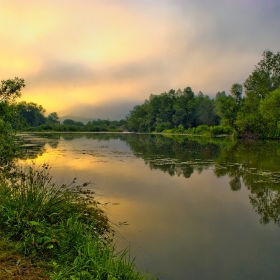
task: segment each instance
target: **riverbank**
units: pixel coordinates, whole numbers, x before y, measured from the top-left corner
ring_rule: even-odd
[[[94,193],[87,189],[88,183],[81,185],[76,185],[75,180],[68,184],[53,182],[49,166],[44,164],[39,168],[34,165],[23,168],[17,168],[7,174],[1,174],[0,181],[0,230],[0,279],[128,279],[150,279],[149,275],[144,275],[138,272],[133,262],[128,259],[127,251],[116,253],[114,245],[114,231],[107,217],[94,198]]]

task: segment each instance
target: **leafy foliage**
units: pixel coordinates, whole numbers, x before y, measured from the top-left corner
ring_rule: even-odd
[[[60,123],[59,118],[57,112],[53,112],[49,114],[47,118],[47,124],[51,124],[56,125]]]
[[[268,50],[263,53],[263,57],[257,65],[252,73],[245,81],[242,88],[241,84],[234,84],[231,89],[231,95],[227,96],[224,92],[216,94],[216,112],[221,118],[221,123],[224,125],[229,125],[237,131],[239,137],[270,138],[279,138],[278,123],[280,121],[279,108],[279,102],[280,70],[280,54],[279,52],[275,54]],[[245,96],[242,96],[243,87],[245,90]]]
[[[17,104],[17,109],[20,115],[25,126],[30,126],[35,127],[46,123],[46,119],[44,115],[45,114],[45,110],[42,106],[32,102],[28,103],[24,101]]]
[[[183,91],[179,89],[176,91],[172,89],[168,92],[161,93],[160,95],[153,95],[141,105],[135,106],[127,118],[127,127],[130,131],[149,132],[155,131],[160,132],[167,129],[171,129],[181,125],[185,128],[195,127],[202,124],[213,125],[218,123],[219,119],[214,110],[214,101],[207,96],[204,95],[200,92],[196,97],[195,95],[190,87],[186,87]]]
[[[20,128],[20,119],[16,107],[15,103],[15,99],[21,95],[21,89],[25,86],[24,79],[15,78],[1,81],[0,90],[0,167],[2,168],[7,166],[11,160],[13,158],[18,155],[18,147],[15,136],[16,130]]]
[[[0,90],[0,102],[7,102],[9,103],[13,101],[17,98],[21,96],[21,90],[24,86],[25,88],[25,83],[23,79],[18,79],[20,78],[16,77],[13,79],[3,80],[1,81]]]

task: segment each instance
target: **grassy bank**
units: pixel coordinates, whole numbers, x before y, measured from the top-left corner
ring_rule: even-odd
[[[116,253],[113,238],[113,231],[105,214],[98,206],[94,199],[92,191],[86,190],[88,183],[79,186],[75,185],[75,180],[69,184],[55,184],[49,172],[49,166],[44,165],[39,168],[33,166],[15,169],[7,174],[1,174],[0,183],[0,267],[0,279],[102,279],[106,280],[125,279],[150,279],[149,275],[144,275],[138,272],[133,262],[128,259],[126,252]]]

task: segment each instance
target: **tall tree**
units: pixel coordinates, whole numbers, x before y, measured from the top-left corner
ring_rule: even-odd
[[[268,129],[268,123],[265,119],[265,115],[260,112],[260,107],[261,101],[269,97],[272,92],[280,86],[280,54],[279,52],[275,54],[269,50],[263,52],[263,57],[257,65],[252,73],[246,80],[243,85],[245,90],[245,98],[242,106],[237,115],[237,118],[235,123],[240,134],[244,136],[248,135],[253,136],[261,137],[265,137]]]
[[[263,57],[257,65],[251,75],[247,78],[245,82],[244,81],[245,94],[249,97],[255,96],[257,98],[263,99],[268,93],[273,91],[280,86],[280,52],[275,54],[269,50],[263,51]]]
[[[240,104],[241,100],[242,100],[242,96],[243,88],[241,84],[237,83],[236,83],[232,85],[230,92],[233,97],[234,98],[236,103]]]

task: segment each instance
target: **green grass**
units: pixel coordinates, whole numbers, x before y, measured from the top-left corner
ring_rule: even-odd
[[[78,187],[74,181],[68,184],[62,183],[58,184],[53,182],[48,165],[44,165],[39,168],[33,165],[23,168],[17,168],[5,175],[1,174],[0,179],[0,239],[11,244],[16,244],[17,252],[34,263],[43,263],[44,272],[48,274],[51,279],[102,279],[106,280],[125,279],[152,279],[149,275],[141,274],[130,259],[127,251],[117,253],[114,246],[113,231],[107,218],[94,199],[94,193],[86,189],[88,182]],[[0,250],[4,248],[0,242]]]

